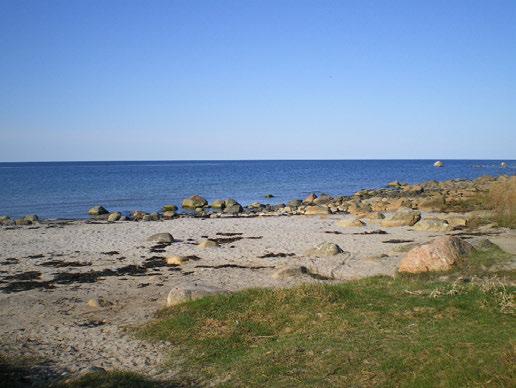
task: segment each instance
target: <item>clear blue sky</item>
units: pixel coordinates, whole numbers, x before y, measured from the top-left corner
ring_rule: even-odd
[[[412,158],[516,158],[516,1],[483,0],[269,1],[172,1],[0,0],[0,161],[67,160],[211,159]]]

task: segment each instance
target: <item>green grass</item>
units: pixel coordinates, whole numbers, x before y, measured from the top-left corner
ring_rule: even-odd
[[[170,363],[181,366],[180,376],[188,380],[225,386],[361,386],[403,387],[515,386],[515,369],[516,321],[512,304],[514,289],[503,284],[492,275],[486,277],[486,267],[508,259],[498,250],[477,253],[471,260],[472,264],[459,270],[469,274],[461,279],[458,272],[450,275],[450,281],[438,281],[437,275],[395,278],[377,277],[336,285],[310,285],[287,289],[253,289],[229,295],[210,297],[162,310],[156,320],[139,330],[139,336],[151,340],[170,340]]]

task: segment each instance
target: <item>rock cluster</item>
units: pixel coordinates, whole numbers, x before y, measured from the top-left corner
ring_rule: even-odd
[[[386,188],[360,191],[350,196],[331,196],[327,194],[310,194],[304,199],[294,199],[285,204],[265,204],[257,202],[244,206],[232,198],[213,200],[210,205],[207,200],[198,194],[182,200],[183,211],[179,213],[178,206],[171,204],[164,205],[160,211],[149,213],[137,210],[128,215],[115,211],[111,212],[101,205],[88,209],[88,213],[93,219],[111,222],[124,221],[151,221],[168,220],[180,217],[206,217],[215,218],[236,217],[305,215],[310,216],[325,216],[333,214],[352,214],[353,220],[343,220],[340,225],[344,227],[358,227],[374,221],[384,227],[414,227],[419,230],[434,231],[443,231],[466,226],[470,218],[458,213],[485,210],[486,204],[477,200],[489,192],[493,184],[515,178],[502,175],[496,178],[487,176],[472,180],[451,180],[440,182],[432,181],[411,185],[397,181],[389,182]],[[38,222],[37,216],[27,216],[15,221],[3,215],[0,219],[0,225],[28,225]],[[444,218],[439,215],[426,216],[422,213],[444,213],[448,216]],[[476,213],[475,217],[488,217],[488,212]],[[435,220],[437,216],[441,221]]]

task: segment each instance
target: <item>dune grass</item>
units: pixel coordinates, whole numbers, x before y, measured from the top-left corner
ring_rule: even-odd
[[[155,320],[141,329],[138,336],[151,340],[170,340],[170,362],[181,367],[180,377],[203,385],[208,382],[221,386],[380,386],[392,387],[475,386],[514,386],[516,373],[516,325],[513,302],[514,289],[503,284],[493,275],[486,276],[485,268],[508,258],[498,250],[477,253],[469,262],[475,263],[463,269],[470,274],[465,277],[457,273],[448,276],[448,281],[440,281],[438,275],[388,277],[377,277],[335,285],[307,285],[290,289],[253,289],[229,295],[209,297],[162,310]]]
[[[494,210],[495,218],[498,225],[512,228],[516,228],[516,176],[510,176],[507,180],[494,183],[490,190],[488,197],[490,207]]]

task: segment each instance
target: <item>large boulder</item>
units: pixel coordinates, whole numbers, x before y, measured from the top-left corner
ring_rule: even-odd
[[[305,253],[306,256],[315,256],[319,257],[334,256],[344,252],[337,244],[329,242],[323,242],[310,249],[308,249]]]
[[[190,209],[203,208],[209,205],[206,199],[198,195],[194,195],[189,198],[184,199],[182,203],[182,207],[185,208]]]
[[[167,232],[163,233],[158,233],[151,236],[147,238],[147,241],[153,241],[153,242],[169,244],[173,242],[174,241],[173,236],[169,233],[165,233]]]
[[[178,208],[177,206],[172,204],[167,204],[169,205],[164,205],[162,209],[163,212],[177,212]]]
[[[397,212],[393,213],[389,218],[386,218],[381,221],[381,225],[385,227],[394,227],[407,226],[411,226],[421,219],[421,214],[419,211],[408,208],[400,208]]]
[[[327,207],[323,206],[307,206],[305,210],[305,215],[324,215],[331,214],[330,210]]]
[[[202,298],[211,295],[221,294],[225,294],[229,292],[229,291],[221,288],[208,286],[196,285],[192,285],[188,286],[178,286],[173,288],[169,293],[167,297],[167,305],[168,307],[176,305],[185,302]]]
[[[414,225],[414,229],[419,231],[438,232],[445,232],[449,231],[453,229],[446,220],[444,220],[437,218],[426,218],[421,220]]]
[[[109,213],[108,210],[101,206],[97,206],[93,207],[88,210],[88,214],[91,216],[97,216],[104,215]]]
[[[415,247],[409,251],[400,263],[399,272],[415,273],[428,272],[448,271],[461,262],[466,257],[472,253],[474,249],[472,245],[458,237],[454,236],[444,236],[436,239],[429,243]]]

